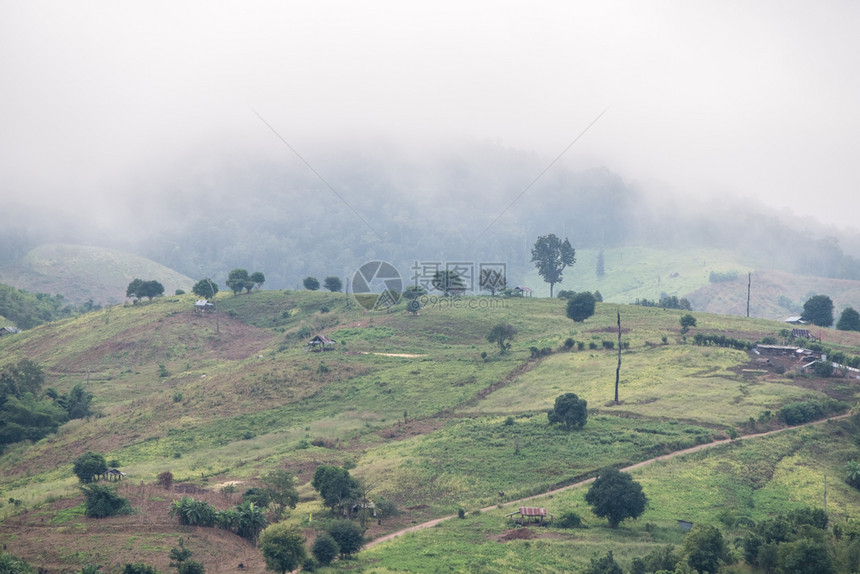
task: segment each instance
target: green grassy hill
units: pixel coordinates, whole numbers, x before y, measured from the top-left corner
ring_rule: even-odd
[[[0,282],[33,292],[60,294],[72,305],[79,305],[90,299],[99,304],[115,304],[124,301],[127,286],[135,278],[159,281],[165,286],[165,293],[174,293],[177,287],[189,291],[195,281],[151,260],[113,249],[92,246],[61,244],[49,244],[32,249],[17,265],[0,268]]]
[[[194,295],[167,297],[139,305],[111,308],[44,325],[0,341],[0,367],[28,357],[46,369],[46,384],[64,393],[80,382],[94,395],[98,416],[69,422],[40,442],[12,444],[0,458],[0,500],[0,537],[9,550],[53,571],[94,563],[110,565],[144,561],[167,571],[167,553],[181,535],[210,572],[263,571],[262,559],[252,544],[222,530],[181,526],[167,516],[168,505],[185,491],[227,509],[268,470],[282,467],[297,475],[301,500],[288,519],[311,536],[327,517],[309,481],[318,464],[346,465],[370,490],[370,496],[394,500],[403,512],[399,517],[368,525],[371,538],[422,521],[546,492],[608,465],[622,466],[733,434],[755,432],[780,426],[767,416],[789,402],[832,397],[854,403],[857,391],[848,379],[821,379],[754,365],[747,351],[692,345],[695,333],[720,334],[748,341],[780,336],[784,323],[695,312],[698,324],[686,337],[679,333],[681,312],[605,303],[583,324],[565,318],[563,301],[538,298],[431,299],[416,317],[400,307],[386,313],[345,306],[343,293],[257,291],[236,296],[219,294],[217,315],[198,315],[193,310]],[[463,571],[558,571],[560,564],[587,565],[589,557],[608,543],[626,563],[660,544],[680,542],[676,518],[719,523],[723,514],[757,520],[779,510],[817,500],[818,476],[828,475],[828,510],[835,521],[855,517],[860,495],[840,480],[844,463],[859,455],[848,422],[746,441],[636,471],[651,500],[646,515],[616,532],[588,513],[581,488],[535,502],[557,515],[574,508],[591,528],[583,531],[544,530],[537,540],[503,542],[511,529],[502,507],[392,541],[360,554],[349,567],[377,572],[432,571],[442,565]],[[133,515],[99,520],[82,517],[82,498],[71,470],[73,459],[90,449],[117,461],[128,476],[119,489],[137,511]],[[575,392],[588,401],[590,421],[582,431],[570,432],[547,425],[546,411],[563,392]],[[518,329],[510,352],[502,355],[485,338],[492,326],[503,321]],[[860,334],[826,330],[827,345],[850,356],[860,355]],[[612,402],[617,350],[604,348],[617,339],[616,311],[621,313],[624,345],[619,404]],[[333,352],[307,353],[306,341],[321,332],[338,342]],[[176,476],[176,489],[169,492],[155,485],[157,474],[169,470]],[[569,337],[584,345],[567,352],[562,345]],[[553,351],[534,359],[531,348]]]

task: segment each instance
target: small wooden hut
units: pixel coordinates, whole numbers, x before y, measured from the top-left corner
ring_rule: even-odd
[[[336,342],[324,335],[317,335],[308,342],[306,351],[315,351],[313,352],[333,350]]]
[[[517,520],[520,524],[533,523],[544,524],[545,517],[549,516],[549,522],[552,522],[554,515],[548,513],[545,508],[535,507],[520,507],[518,511],[505,515],[512,520]],[[519,514],[519,518],[515,519],[515,518],[513,518]]]

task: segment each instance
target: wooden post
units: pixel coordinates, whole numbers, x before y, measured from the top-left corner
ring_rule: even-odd
[[[618,332],[618,360],[616,372],[615,389],[615,403],[617,404],[619,401],[619,385],[621,362],[621,350],[622,346],[621,337],[621,330],[620,311],[617,310]]]

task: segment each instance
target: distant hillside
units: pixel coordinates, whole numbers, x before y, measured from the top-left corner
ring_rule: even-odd
[[[606,302],[629,304],[641,299],[658,300],[665,295],[689,298],[694,310],[718,314],[746,316],[747,274],[752,273],[750,312],[751,317],[779,320],[801,313],[803,304],[811,295],[822,294],[830,296],[834,303],[834,321],[845,307],[860,308],[860,281],[807,276],[770,269],[767,261],[756,261],[736,251],[709,249],[657,249],[645,247],[624,247],[604,250],[604,275],[598,278],[596,269],[599,250],[577,250],[575,265],[564,272],[564,282],[555,286],[555,290],[599,291]],[[536,296],[549,296],[549,286],[532,270],[524,280],[526,285],[534,289]]]
[[[791,274],[779,271],[768,270],[752,272],[750,295],[750,315],[757,318],[781,319],[802,313],[803,303],[813,295],[822,294],[830,297],[834,304],[834,321],[837,320],[841,311],[847,307],[860,308],[860,281],[811,277]],[[736,280],[708,284],[686,295],[695,310],[721,314],[746,315],[747,275],[742,273]]]
[[[192,279],[151,260],[117,250],[91,246],[64,244],[48,244],[32,249],[18,263],[0,268],[0,282],[28,291],[61,295],[73,306],[80,305],[91,299],[97,304],[115,304],[124,300],[126,289],[130,281],[137,277],[148,280],[155,279],[164,285],[166,294],[171,294],[178,288],[189,290],[193,284]]]

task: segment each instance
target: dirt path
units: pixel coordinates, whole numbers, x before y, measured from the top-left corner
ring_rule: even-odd
[[[696,446],[662,455],[636,463],[620,469],[621,471],[628,472],[662,460],[666,460],[692,453],[709,448],[733,442],[732,439],[723,439],[712,442],[701,444]],[[412,532],[433,527],[442,522],[455,518],[455,515],[448,515],[384,535],[366,544],[364,548],[368,549],[382,543]],[[834,417],[790,427],[786,427],[761,433],[746,435],[740,437],[734,441],[759,438],[787,431],[850,417],[851,412]],[[593,482],[595,478],[589,478],[563,487],[535,495],[512,501],[505,502],[500,506],[517,506],[527,501],[573,489]],[[499,508],[499,504],[480,509],[485,512]]]

